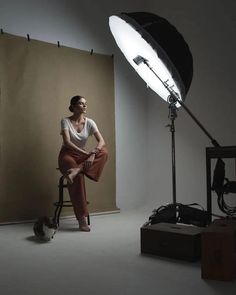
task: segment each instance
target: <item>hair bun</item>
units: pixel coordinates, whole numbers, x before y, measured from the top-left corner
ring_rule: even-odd
[[[73,106],[71,105],[70,104],[69,109],[72,113],[73,111]]]

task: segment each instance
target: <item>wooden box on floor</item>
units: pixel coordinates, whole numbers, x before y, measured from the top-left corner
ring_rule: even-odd
[[[153,254],[155,255],[184,260],[191,261],[196,261],[200,259],[201,253],[201,233],[203,229],[198,227],[181,224],[158,223],[151,225],[145,225],[141,227],[141,253]]]
[[[209,279],[227,281],[235,280],[236,276],[236,221],[227,219],[219,219],[216,220],[206,228],[202,234],[202,252],[201,269],[202,279]]]

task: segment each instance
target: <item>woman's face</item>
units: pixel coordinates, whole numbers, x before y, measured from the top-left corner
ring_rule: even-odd
[[[80,98],[80,99],[73,107],[74,113],[86,113],[87,109],[87,103],[85,99],[86,98]]]

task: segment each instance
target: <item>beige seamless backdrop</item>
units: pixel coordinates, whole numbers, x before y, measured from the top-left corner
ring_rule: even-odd
[[[60,119],[70,115],[68,108],[70,98],[77,94],[85,96],[88,102],[88,109],[87,116],[94,119],[105,139],[109,153],[109,158],[99,184],[86,179],[90,212],[99,212],[116,210],[115,157],[114,85],[113,58],[105,55],[95,54],[63,46],[59,48],[55,45],[35,40],[29,41],[25,38],[2,33],[0,37],[0,81],[1,85],[0,100],[0,184],[0,222],[6,222],[35,219],[43,215],[52,216],[54,211],[53,202],[57,201],[58,191],[57,186],[60,172],[56,170],[58,153],[62,142],[60,134]],[[63,208],[63,215],[72,215],[74,210]],[[95,146],[95,141],[91,137],[88,147]]]

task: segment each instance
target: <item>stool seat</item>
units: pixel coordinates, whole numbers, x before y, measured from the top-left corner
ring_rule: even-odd
[[[57,201],[52,204],[56,207],[54,213],[53,222],[59,226],[60,217],[61,213],[63,207],[73,207],[73,206],[70,200],[64,200],[64,188],[68,188],[67,183],[63,182],[67,179],[62,175],[59,179],[58,186],[58,201]],[[87,222],[89,226],[90,224],[90,217],[88,214],[87,218]],[[58,170],[59,170],[59,168],[55,168]],[[87,203],[88,204],[89,204],[88,200]]]

